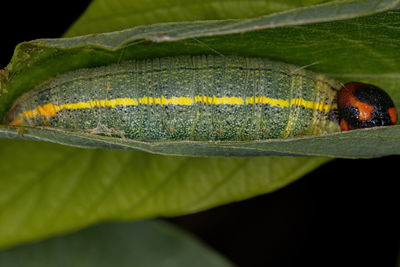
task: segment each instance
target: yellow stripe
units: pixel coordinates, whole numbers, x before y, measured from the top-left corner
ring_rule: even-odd
[[[143,97],[138,99],[138,103],[142,105],[152,105],[157,104],[162,106],[165,105],[171,105],[169,104],[176,105],[193,105],[194,102],[192,97],[173,97],[169,99],[168,99],[163,96],[160,97]]]
[[[215,105],[242,105],[245,103],[244,102],[242,97],[227,97],[205,96],[195,96],[195,103],[203,103]]]
[[[264,104],[268,104],[272,106],[289,107],[289,100],[280,99],[276,99],[263,96],[259,96],[261,97],[246,97],[246,104],[255,104],[259,103]]]
[[[267,104],[272,106],[287,107],[296,105],[315,110],[319,110],[324,112],[328,112],[333,109],[337,109],[337,104],[330,105],[320,102],[310,101],[300,98],[291,99],[291,101],[284,99],[277,99],[264,96],[254,97],[230,97],[226,96],[222,97],[212,96],[176,97],[166,98],[164,96],[158,97],[149,97],[145,96],[140,98],[125,98],[109,99],[91,100],[87,102],[69,103],[58,105],[56,105],[49,103],[42,106],[38,105],[35,109],[22,112],[18,117],[34,117],[38,115],[46,116],[48,117],[55,116],[58,111],[65,109],[79,110],[80,109],[90,109],[94,107],[107,107],[126,106],[149,105],[181,105],[188,106],[197,103],[203,103],[213,105],[249,105],[261,103],[262,104]]]

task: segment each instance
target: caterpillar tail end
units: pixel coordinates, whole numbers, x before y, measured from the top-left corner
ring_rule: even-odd
[[[23,124],[23,120],[19,115],[18,109],[18,105],[14,105],[6,115],[4,119],[4,123],[7,125],[12,126],[19,126]]]

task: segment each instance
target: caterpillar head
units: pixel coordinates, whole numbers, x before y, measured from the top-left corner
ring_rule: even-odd
[[[394,125],[397,120],[397,113],[393,101],[387,93],[378,87],[373,85],[356,82],[351,82],[344,85],[339,92],[338,97],[338,103],[340,126],[342,131],[379,126]]]

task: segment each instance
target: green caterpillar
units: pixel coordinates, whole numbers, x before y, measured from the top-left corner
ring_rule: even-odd
[[[245,141],[292,137],[300,135],[317,134],[340,131],[337,98],[342,84],[323,75],[310,72],[292,65],[274,62],[263,58],[252,58],[232,56],[178,56],[135,61],[91,69],[83,69],[58,76],[20,97],[14,104],[5,119],[7,124],[15,126],[42,126],[73,131],[83,131],[94,134],[101,134],[141,141],[178,141],[182,140],[201,141]]]

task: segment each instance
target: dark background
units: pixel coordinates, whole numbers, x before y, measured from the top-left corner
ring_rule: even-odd
[[[189,231],[242,267],[256,267],[261,266],[276,267],[299,266],[395,266],[399,244],[399,193],[398,156],[392,156],[383,158],[367,160],[350,160],[338,159],[324,165],[306,176],[286,187],[273,193],[244,201],[219,207],[200,213],[174,218],[167,220]],[[40,38],[60,37],[69,26],[85,10],[89,0],[72,2],[48,3],[40,1],[12,2],[1,6],[2,14],[0,68],[4,67],[10,60],[15,46],[20,42]]]

